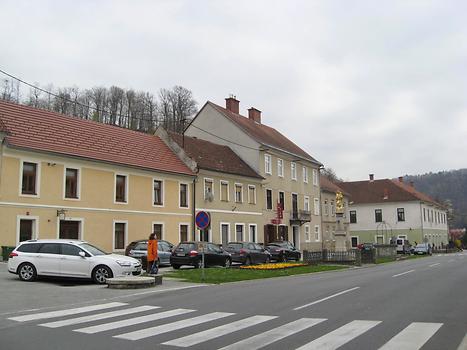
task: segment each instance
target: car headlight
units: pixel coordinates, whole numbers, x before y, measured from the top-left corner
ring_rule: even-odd
[[[131,266],[131,262],[127,261],[125,261],[117,260],[116,263],[123,267],[129,267]]]

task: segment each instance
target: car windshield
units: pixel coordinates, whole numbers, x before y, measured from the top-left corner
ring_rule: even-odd
[[[147,242],[141,242],[137,243],[133,249],[134,250],[147,250],[147,244],[148,246]]]
[[[243,244],[241,243],[230,243],[227,245],[227,249],[233,249],[237,250],[242,248],[243,246]]]
[[[194,250],[196,249],[195,244],[191,243],[180,243],[177,248],[176,250],[180,250],[185,251]]]
[[[80,246],[80,247],[86,250],[94,256],[105,255],[110,254],[88,243],[82,243],[78,245]]]
[[[281,247],[286,247],[288,246],[287,242],[276,242],[269,244],[269,245]]]
[[[419,244],[415,247],[418,248],[424,248],[427,246],[424,244]]]

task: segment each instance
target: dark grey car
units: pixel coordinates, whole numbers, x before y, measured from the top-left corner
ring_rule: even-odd
[[[143,269],[147,269],[147,250],[148,240],[142,241],[137,242],[135,246],[130,250],[128,256],[135,258],[141,261]],[[159,265],[170,265],[170,258],[172,251],[170,243],[166,241],[158,241],[158,257]]]

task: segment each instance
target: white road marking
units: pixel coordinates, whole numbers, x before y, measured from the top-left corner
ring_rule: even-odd
[[[359,289],[361,287],[353,287],[355,288],[348,289],[329,296],[315,301],[295,308],[292,310],[299,310],[305,308],[309,306],[314,305],[319,303],[330,299],[346,293]]]
[[[429,266],[429,267],[433,267],[441,264],[439,263],[435,263],[430,265]]]
[[[182,347],[189,347],[231,333],[271,320],[278,317],[276,316],[267,316],[258,315],[230,323],[204,331],[179,338],[161,344],[168,345]]]
[[[216,312],[192,318],[182,320],[162,325],[139,330],[127,333],[114,336],[116,338],[131,340],[138,340],[149,337],[185,328],[222,318],[229,316],[234,315],[234,313]]]
[[[398,350],[402,349],[415,350],[419,349],[440,329],[443,324],[441,323],[420,323],[414,322],[407,327],[391,339],[378,350]]]
[[[32,314],[9,318],[11,320],[21,322],[50,318],[66,316],[82,313],[94,311],[122,306],[127,305],[127,303],[113,302],[109,303],[89,306],[64,310],[47,312]]]
[[[408,274],[409,273],[416,271],[414,270],[411,270],[398,274],[392,276],[392,277],[396,277]]]
[[[110,318],[125,315],[147,311],[155,309],[160,308],[159,306],[141,306],[133,308],[97,314],[64,320],[40,324],[38,325],[50,328],[57,328],[72,325],[88,322]]]
[[[467,332],[466,334],[461,342],[458,347],[457,350],[463,350],[467,349]]]
[[[336,349],[362,334],[366,332],[370,329],[381,323],[381,321],[377,321],[355,320],[327,334],[308,343],[297,349],[298,350],[332,350]]]
[[[327,320],[328,319],[320,319],[303,318],[289,323],[240,341],[222,348],[221,350],[242,350],[246,349],[253,350],[259,349],[271,344],[284,338],[292,335],[311,327]]]
[[[79,329],[74,330],[74,331],[83,333],[92,334],[115,329],[134,325],[152,321],[180,315],[196,311],[195,310],[185,309],[175,309],[167,311],[128,319],[99,325],[87,327]]]

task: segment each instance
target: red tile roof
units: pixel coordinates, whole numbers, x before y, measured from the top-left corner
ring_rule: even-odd
[[[326,176],[322,175],[320,177],[320,188],[325,191],[333,193],[342,192],[343,194],[348,196],[349,194],[343,189],[333,182],[329,180]]]
[[[227,146],[217,144],[207,141],[192,137],[185,136],[184,142],[181,134],[170,132],[169,134],[178,145],[184,149],[185,153],[197,163],[199,168],[209,170],[232,174],[261,179],[263,178],[258,174],[241,159],[232,149]]]
[[[349,193],[352,201],[356,204],[378,203],[389,202],[421,201],[433,204],[433,205],[442,206],[440,203],[438,203],[427,195],[404,183],[402,183],[397,180],[381,179],[382,180],[367,181],[345,182],[339,183],[339,186]]]
[[[264,124],[260,124],[250,119],[239,114],[235,113],[209,101],[207,103],[235,123],[244,131],[254,139],[261,144],[287,152],[310,161],[319,165],[321,165],[321,163],[315,159],[286,137],[275,129]]]
[[[143,168],[148,170],[190,175],[194,175],[190,169],[177,157],[159,137],[127,129],[63,115],[56,113],[0,100],[0,120],[7,132],[6,145],[10,147],[83,158],[134,167]]]

